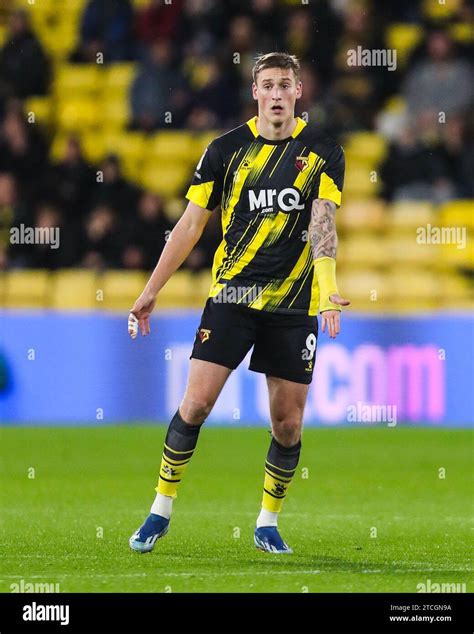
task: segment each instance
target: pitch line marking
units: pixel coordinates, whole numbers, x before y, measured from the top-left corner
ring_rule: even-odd
[[[156,575],[160,575],[160,577],[193,577],[197,578],[206,577],[217,577],[259,575],[268,575],[269,571],[250,571],[246,572],[242,571],[228,572],[195,572],[165,573],[161,571],[157,571],[155,575],[147,573],[134,573],[118,575],[116,574],[82,574],[64,573],[58,574],[54,573],[55,577],[62,578],[69,577],[81,579],[82,578],[131,578],[148,577],[152,578]],[[391,570],[389,571],[377,569],[372,570],[352,571],[342,570],[338,571],[330,570],[325,571],[323,570],[282,571],[272,570],[271,575],[308,575],[329,573],[330,574],[346,573],[353,574],[385,574],[386,572],[403,574],[425,572],[466,572],[465,569],[422,568],[407,570]],[[48,574],[39,575],[27,575],[29,579],[45,579]],[[25,578],[25,575],[3,575],[3,579]]]

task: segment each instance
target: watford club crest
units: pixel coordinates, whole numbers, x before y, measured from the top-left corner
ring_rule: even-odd
[[[309,162],[309,157],[299,156],[296,159],[295,165],[299,171],[303,172],[308,166]]]
[[[198,331],[198,335],[201,341],[201,343],[205,343],[210,338],[211,330],[207,329],[201,329]]]

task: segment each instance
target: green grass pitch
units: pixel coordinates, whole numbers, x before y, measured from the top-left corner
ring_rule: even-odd
[[[128,538],[146,517],[152,500],[166,427],[153,425],[119,425],[96,428],[0,428],[0,549],[0,592],[11,592],[11,583],[59,583],[61,592],[416,592],[418,583],[465,583],[468,592],[473,590],[469,557],[472,503],[471,486],[471,432],[456,430],[398,427],[363,429],[306,429],[301,460],[282,512],[279,529],[295,553],[291,556],[274,556],[257,551],[253,545],[253,529],[261,498],[264,461],[270,438],[265,428],[204,428],[197,450],[181,484],[169,532],[150,554],[141,555],[128,549]]]

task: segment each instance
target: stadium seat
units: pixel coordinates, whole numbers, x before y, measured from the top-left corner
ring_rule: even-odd
[[[440,294],[440,300],[445,308],[457,309],[468,308],[472,309],[474,306],[474,289],[467,279],[460,275],[451,273],[445,273],[439,276]]]
[[[50,276],[48,271],[31,269],[29,270],[14,270],[5,274],[4,306],[11,308],[45,308],[49,306],[50,290]]]
[[[98,170],[98,163],[104,159],[107,153],[107,149],[105,143],[104,136],[93,129],[87,129],[80,132],[80,139],[82,150],[87,161],[96,165]]]
[[[389,274],[387,279],[391,294],[391,307],[395,310],[401,311],[426,310],[434,309],[439,306],[441,299],[441,291],[439,283],[439,275],[433,271],[405,267],[407,268],[395,268]]]
[[[165,131],[155,134],[147,143],[147,151],[149,155],[162,160],[166,158],[170,161],[179,161],[187,163],[191,162],[190,158],[192,151],[193,141],[191,135],[186,131]]]
[[[68,140],[71,135],[65,132],[58,132],[53,138],[50,148],[50,159],[54,162],[60,162],[64,158],[67,147]]]
[[[107,130],[122,129],[126,127],[130,119],[130,112],[128,100],[114,98],[114,99],[107,98],[109,99],[102,101],[101,106],[103,114],[103,125]]]
[[[143,159],[145,151],[145,135],[139,132],[107,131],[103,137],[103,142],[108,153],[115,153],[121,157],[128,157],[136,159]]]
[[[145,138],[143,134],[139,132],[125,132],[116,130],[114,131],[107,130],[102,139],[106,153],[114,153],[118,155],[121,161],[123,174],[134,182],[140,182],[142,175],[142,168],[145,152]]]
[[[104,74],[102,87],[103,91],[104,99],[115,99],[128,100],[128,91],[136,73],[137,67],[136,63],[116,63],[111,65],[104,70]]]
[[[194,275],[194,284],[196,293],[195,300],[199,306],[204,306],[210,290],[212,282],[212,275],[211,270],[206,270],[201,272]]]
[[[57,309],[63,310],[80,309],[91,309],[100,307],[99,303],[96,298],[96,292],[99,285],[95,271],[75,269],[63,269],[52,274],[51,299],[51,307]]]
[[[457,42],[464,45],[468,45],[474,43],[474,34],[472,26],[473,25],[467,22],[459,22],[454,24],[449,28],[449,32],[453,39]]]
[[[137,159],[133,157],[123,156],[121,160],[122,173],[126,179],[133,183],[140,183],[142,175],[142,159]]]
[[[388,97],[385,103],[384,107],[384,111],[393,114],[397,114],[405,112],[406,106],[406,101],[402,95],[393,95]]]
[[[443,242],[441,246],[441,259],[444,264],[449,267],[459,267],[470,271],[474,270],[474,250],[472,245],[474,240],[474,202],[471,200],[455,200],[445,203],[440,209],[440,223],[441,238]]]
[[[100,88],[103,77],[102,69],[96,64],[79,65],[69,64],[61,64],[57,70],[54,83],[54,91],[59,97],[76,100],[83,97],[92,97],[96,95]]]
[[[191,59],[185,60],[183,67],[189,82],[193,90],[198,91],[204,88],[211,78],[211,69],[209,61],[204,58],[196,58],[191,61]]]
[[[3,271],[0,271],[0,308],[4,306],[5,299],[6,285],[6,279],[7,273]]]
[[[432,267],[440,266],[440,250],[439,245],[417,241],[417,236],[415,232],[409,233],[394,233],[387,236],[383,244],[384,248],[386,261],[390,262],[394,267],[406,264],[421,266]]]
[[[206,297],[209,291],[210,283],[205,294],[203,291],[202,277],[198,273],[197,275],[185,270],[180,270],[174,274],[160,292],[159,306],[165,308],[198,308],[203,306]]]
[[[13,0],[14,7],[27,10],[35,33],[40,39],[47,52],[57,61],[66,59],[74,46],[78,36],[80,21],[85,4],[87,0],[45,0]]]
[[[24,105],[24,111],[26,116],[28,117],[29,113],[33,113],[35,118],[34,122],[48,127],[52,121],[53,108],[52,107],[52,99],[48,96],[34,96],[36,97],[31,97],[25,100]]]
[[[224,132],[216,130],[214,131],[209,131],[196,134],[192,135],[192,145],[190,153],[190,162],[195,166],[198,162],[202,155],[204,151],[211,142],[219,136]]]
[[[0,26],[0,46],[2,47],[4,46],[7,35],[7,29],[6,25],[2,24]]]
[[[445,19],[456,15],[460,8],[463,0],[452,0],[441,2],[438,0],[423,0],[422,7],[422,11],[425,18],[435,21]]]
[[[345,268],[341,268],[337,273],[338,287],[343,297],[348,297],[351,301],[351,309],[355,311],[366,310],[373,311],[386,310],[389,308],[390,296],[390,290],[386,275],[378,271],[363,268],[346,270]]]
[[[376,174],[373,174],[369,168],[361,167],[348,164],[347,167],[344,186],[343,201],[346,200],[366,199],[376,196],[380,187]]]
[[[222,135],[224,133],[219,130],[213,130],[209,131],[203,132],[196,136],[193,140],[197,143],[201,144],[201,148],[204,150],[214,139]]]
[[[165,200],[165,208],[166,216],[173,222],[177,222],[182,215],[186,206],[187,202],[183,197],[170,197]]]
[[[385,225],[386,214],[384,201],[380,199],[363,199],[355,200],[347,199],[343,196],[341,208],[337,215],[337,224],[338,230],[354,233],[368,230],[379,231],[383,229]]]
[[[454,226],[465,227],[474,231],[474,200],[454,200],[446,203],[439,209],[443,226]]]
[[[421,226],[436,222],[436,215],[433,207],[431,203],[427,201],[400,201],[392,203],[387,210],[387,228],[390,230],[413,230]]]
[[[384,158],[387,148],[386,140],[380,135],[374,132],[360,131],[362,132],[354,132],[349,135],[348,136],[343,144],[346,153],[354,154],[359,157],[365,162],[369,162],[377,165]]]
[[[420,42],[423,36],[423,29],[419,24],[399,23],[393,23],[387,27],[386,40],[388,48],[397,50],[397,60],[401,65],[405,65],[413,48]]]
[[[384,240],[372,234],[366,233],[358,233],[356,234],[351,234],[344,239],[341,239],[338,248],[338,263],[341,262],[346,266],[355,267],[362,267],[366,266],[367,268],[388,266],[389,258]]]
[[[13,4],[15,8],[21,9],[25,9],[30,10],[33,14],[37,9],[40,11],[51,11],[58,6],[58,0],[41,0],[41,2],[36,3],[32,3],[31,0],[14,0]]]
[[[84,8],[88,1],[89,0],[73,0],[65,3],[64,0],[56,0],[54,7],[53,7],[57,16],[58,20],[61,25],[68,24],[79,33],[80,31],[80,25]],[[59,6],[61,10],[58,11]]]
[[[366,155],[360,154],[352,145],[348,148],[345,147],[345,156],[346,168],[364,168],[369,171],[376,170],[378,166],[378,164],[370,154]]]
[[[105,309],[119,310],[128,311],[142,292],[148,278],[147,274],[141,271],[122,271],[113,270],[105,272],[97,281],[98,292],[103,291],[103,300],[100,305]]]
[[[191,180],[192,172],[188,164],[167,164],[164,158],[155,161],[151,156],[144,167],[141,177],[141,185],[152,192],[167,197],[178,196],[183,193],[182,191]]]
[[[46,28],[40,29],[40,37],[46,51],[55,61],[64,62],[76,46],[77,36],[77,32],[72,24],[67,23],[55,28]]]
[[[464,269],[468,271],[474,272],[474,251],[472,244],[474,236],[471,234],[469,237],[466,232],[465,239],[465,244],[463,248],[461,241],[460,243],[452,242],[443,244],[439,247],[440,249],[441,263],[448,268],[453,268]],[[448,237],[449,240],[456,240],[458,236],[455,234]]]
[[[78,132],[83,131],[88,128],[93,128],[98,126],[102,119],[102,114],[100,105],[94,99],[88,98],[78,99],[74,98],[73,100],[62,101],[59,105],[58,112],[58,123],[60,130],[67,132]]]
[[[32,26],[36,34],[41,36],[49,29],[51,22],[57,23],[55,15],[54,3],[49,0],[44,0],[46,1],[32,3],[28,0],[18,0],[16,3],[17,7],[28,11]]]

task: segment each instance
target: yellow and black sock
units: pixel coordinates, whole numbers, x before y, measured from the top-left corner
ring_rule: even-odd
[[[190,461],[197,443],[201,425],[189,425],[183,421],[178,410],[170,423],[165,440],[161,464],[158,484],[155,490],[160,494],[174,498],[176,497],[178,485],[183,475],[187,465]]]
[[[280,512],[290,484],[294,475],[299,459],[301,448],[301,441],[289,448],[285,447],[272,438],[265,465],[265,471],[264,490],[262,502],[262,509],[274,513]]]

